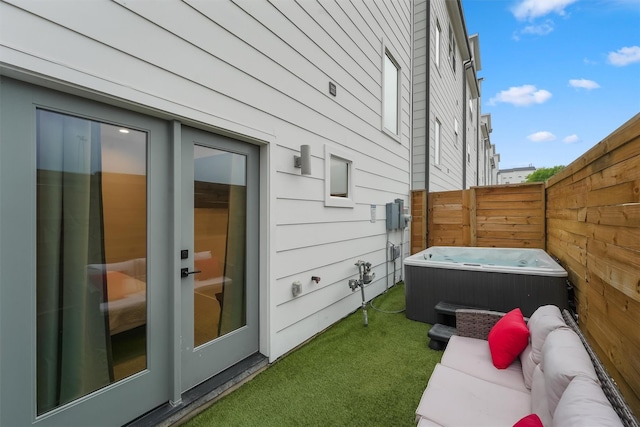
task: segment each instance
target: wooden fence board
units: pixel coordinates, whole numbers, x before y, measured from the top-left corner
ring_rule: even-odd
[[[477,241],[477,247],[492,247],[515,248],[540,248],[544,243],[543,241],[534,239],[502,239],[494,238],[493,236],[486,238],[478,236]]]
[[[569,273],[569,277],[574,285],[581,326],[592,345],[617,381],[623,393],[635,412],[640,413],[640,300],[640,113],[634,118],[547,182],[547,247],[557,255]]]
[[[427,193],[424,189],[417,191],[412,191],[411,196],[411,212],[412,218],[410,226],[411,234],[411,245],[410,249],[411,255],[427,248],[427,243],[428,226],[427,219]]]
[[[615,205],[640,202],[640,181],[631,181],[596,190],[592,190],[587,194],[586,205],[588,207]]]
[[[640,227],[640,203],[634,204],[610,206],[593,207],[587,208],[586,221],[591,223],[625,227]]]
[[[590,312],[588,320],[580,323],[583,328],[587,330],[589,335],[598,342],[601,350],[606,355],[601,359],[608,362],[605,364],[614,369],[609,371],[617,373],[614,377],[618,383],[624,382],[626,388],[631,389],[636,396],[634,400],[638,403],[640,392],[640,348],[630,341],[624,338],[623,333],[606,312],[600,310],[601,306],[590,301],[599,299],[599,295],[592,295],[588,288],[589,313]]]
[[[594,190],[608,187],[622,183],[627,182],[640,180],[640,167],[638,158],[630,158],[625,160],[590,176],[589,179],[590,184],[589,187]]]
[[[622,227],[617,227],[605,225],[594,224],[592,226],[590,235],[595,239],[605,243],[611,243],[623,247],[636,250],[640,250],[640,228]]]
[[[544,216],[534,216],[530,215],[516,216],[508,214],[501,216],[487,216],[486,213],[488,211],[481,211],[482,215],[476,215],[477,224],[508,224],[531,225],[535,225],[539,227],[540,225],[544,224]]]

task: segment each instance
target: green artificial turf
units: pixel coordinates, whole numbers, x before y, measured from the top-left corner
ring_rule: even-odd
[[[211,426],[415,426],[415,410],[433,369],[443,353],[429,349],[427,335],[429,325],[407,319],[404,313],[390,314],[377,311],[367,305],[369,326],[364,328],[362,309],[358,310],[320,334],[305,345],[279,360],[251,381],[217,402],[187,423],[188,427]],[[398,284],[373,301],[374,306],[384,311],[396,311],[404,308],[404,284]]]

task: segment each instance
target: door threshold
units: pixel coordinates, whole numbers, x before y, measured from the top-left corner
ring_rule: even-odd
[[[220,398],[251,379],[267,367],[268,363],[268,358],[258,352],[243,360],[193,388],[183,393],[181,403],[174,406],[168,402],[140,417],[125,426],[129,427],[164,427],[180,425],[206,409]]]

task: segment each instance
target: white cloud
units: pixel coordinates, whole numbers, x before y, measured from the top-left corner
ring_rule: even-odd
[[[546,21],[545,23],[537,25],[531,25],[524,27],[521,31],[522,34],[545,35],[551,33],[554,29],[552,21]]]
[[[569,144],[574,143],[579,141],[579,139],[578,135],[574,134],[568,136],[563,139],[563,142]]]
[[[536,18],[554,12],[561,16],[565,14],[565,8],[578,0],[521,0],[511,11],[518,20],[524,20]]]
[[[556,139],[556,136],[551,133],[552,132],[544,131],[540,131],[527,136],[527,137],[530,141],[537,142],[547,142],[552,141]]]
[[[589,90],[594,89],[600,88],[599,84],[594,81],[585,79],[572,79],[570,80],[569,81],[569,85],[576,88],[581,88]]]
[[[630,47],[624,47],[620,49],[616,52],[610,52],[608,55],[608,60],[610,64],[617,66],[625,66],[635,62],[640,62],[640,46],[632,46]]]
[[[519,87],[511,87],[507,90],[499,92],[497,95],[489,100],[489,105],[494,105],[500,102],[507,103],[517,106],[527,106],[533,104],[540,104],[546,102],[553,95],[548,91],[542,89],[538,90],[534,85],[524,85]]]

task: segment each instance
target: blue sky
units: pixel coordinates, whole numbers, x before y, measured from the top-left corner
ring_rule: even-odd
[[[532,165],[536,168],[570,164],[640,111],[640,0],[462,0],[468,35],[478,34],[482,69],[477,75],[484,78],[482,85],[482,114],[490,113],[493,130],[491,140],[500,156],[500,169]]]

